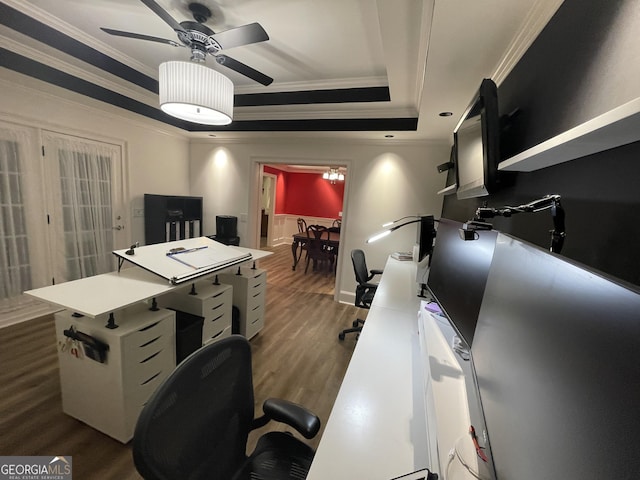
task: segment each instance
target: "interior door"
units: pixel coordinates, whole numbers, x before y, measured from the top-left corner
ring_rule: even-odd
[[[265,173],[263,175],[262,195],[261,199],[262,209],[261,236],[266,238],[266,246],[273,246],[273,237],[275,202],[275,188],[276,178],[273,174]]]

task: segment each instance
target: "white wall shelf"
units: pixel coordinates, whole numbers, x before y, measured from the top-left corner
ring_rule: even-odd
[[[457,182],[453,184],[448,186],[442,189],[437,192],[438,195],[449,195],[455,193],[456,193],[457,187]]]
[[[633,100],[562,133],[500,163],[499,170],[529,172],[544,168],[627,144],[640,140],[640,97]]]

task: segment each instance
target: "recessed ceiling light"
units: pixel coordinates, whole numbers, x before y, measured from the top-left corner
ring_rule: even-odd
[[[214,134],[209,134],[209,137],[211,137],[215,138],[217,136]]]
[[[448,117],[453,115],[453,113],[449,111],[439,112],[439,116],[444,117]]]
[[[386,137],[384,138],[394,138],[394,135],[388,134],[384,136]]]

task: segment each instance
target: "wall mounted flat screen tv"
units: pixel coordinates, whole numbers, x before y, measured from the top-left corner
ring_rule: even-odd
[[[454,144],[457,190],[457,199],[463,199],[489,195],[494,190],[498,181],[498,173],[497,168],[499,161],[500,125],[498,108],[497,87],[491,79],[483,79],[479,89],[454,130]]]
[[[640,402],[640,314],[640,291],[537,247],[500,233],[497,240],[472,347],[472,355],[497,479],[536,480],[540,479],[637,478],[640,470],[640,436],[638,432],[638,406]]]
[[[493,231],[484,231],[473,241],[463,241],[458,233],[463,224],[442,217],[438,223],[436,237],[427,282],[427,287],[458,333],[468,346],[472,345],[477,320],[492,259],[497,233]]]

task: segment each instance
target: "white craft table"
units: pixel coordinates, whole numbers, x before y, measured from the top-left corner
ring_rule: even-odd
[[[125,444],[132,438],[138,415],[151,394],[171,372],[176,364],[176,315],[174,311],[155,307],[158,302],[152,302],[150,309],[142,303],[183,287],[187,281],[214,276],[218,272],[272,254],[268,252],[237,247],[229,247],[204,237],[135,248],[133,253],[123,249],[113,253],[123,260],[118,271],[85,278],[25,292],[27,294],[68,310],[56,313],[55,317],[63,411]],[[109,347],[105,357],[98,361],[88,355],[77,356],[68,354],[72,350],[62,348],[72,336],[74,330]],[[197,256],[184,252],[178,255],[190,256],[189,262],[203,267],[195,267],[168,257],[166,252],[179,247],[185,249],[202,248],[193,251]],[[86,345],[76,338],[79,350],[86,352]],[[231,331],[231,305],[226,320]]]
[[[96,317],[116,311],[137,303],[157,297],[176,288],[169,280],[138,266],[125,266],[118,272],[112,272],[27,291],[24,293],[46,302],[89,317]],[[270,252],[240,247],[232,247],[236,250],[251,255],[241,262],[257,260],[271,254]],[[153,245],[146,247],[139,247],[140,252],[145,248],[154,247],[164,252],[173,244],[186,244],[184,241]],[[159,256],[161,262],[172,261],[179,266],[178,262],[164,258],[164,254]],[[203,276],[216,274],[214,270],[206,272]],[[224,265],[219,270],[229,267]]]

